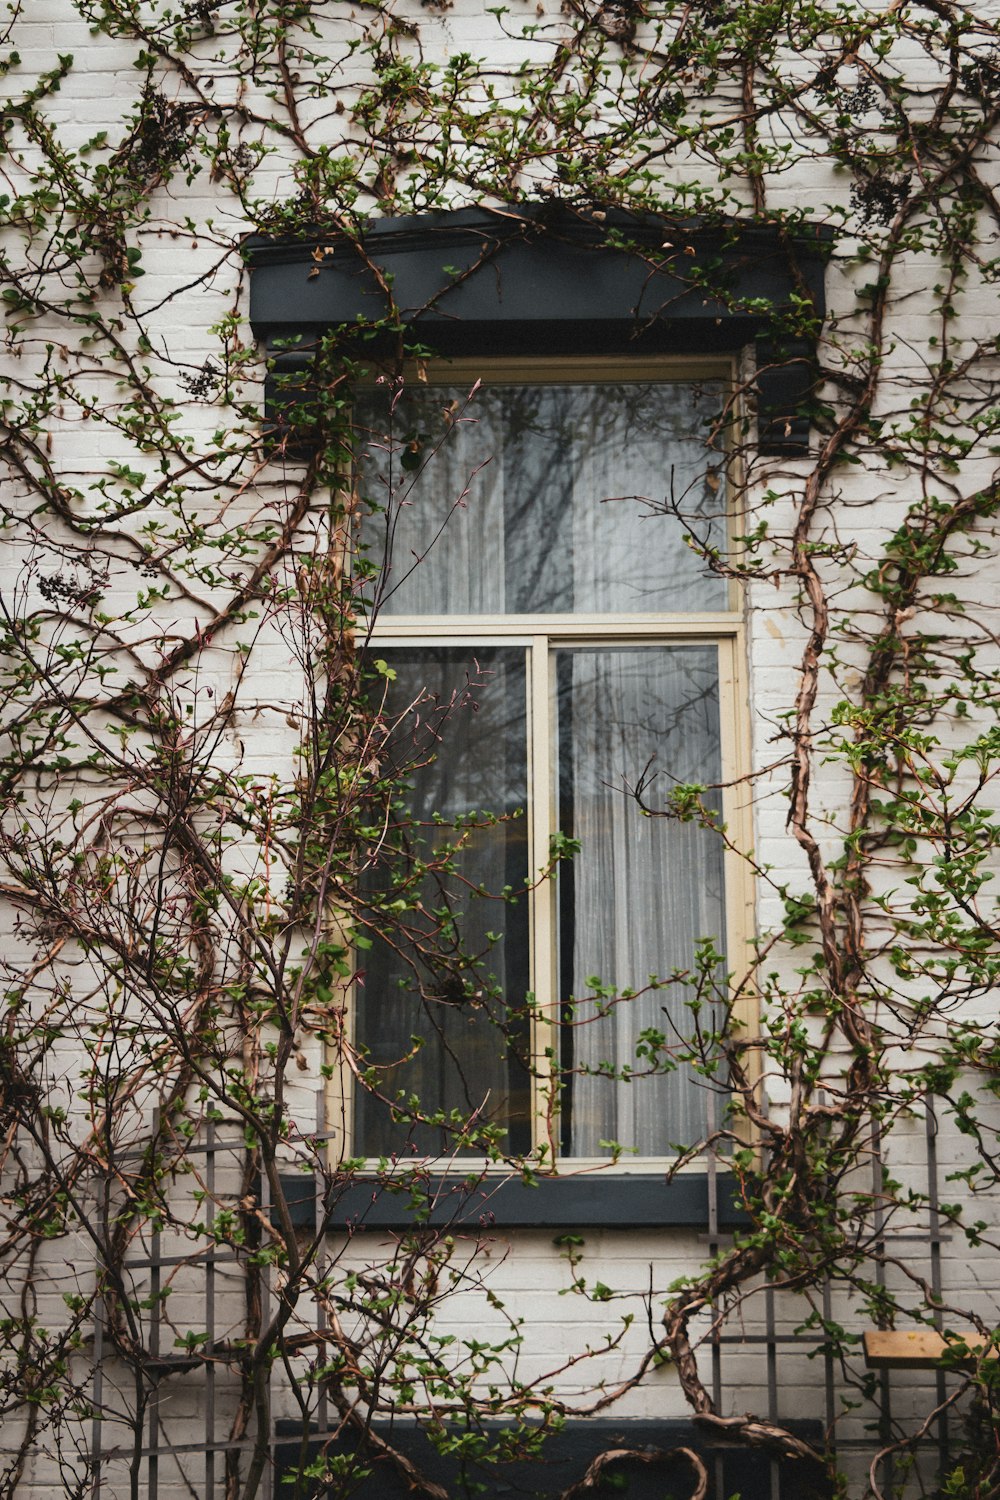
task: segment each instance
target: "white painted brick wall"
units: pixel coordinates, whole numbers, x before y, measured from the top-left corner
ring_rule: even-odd
[[[598,1380],[610,1385],[628,1375],[647,1344],[643,1300],[652,1282],[654,1327],[670,1283],[692,1271],[706,1256],[706,1244],[687,1230],[653,1232],[587,1231],[577,1273],[624,1288],[624,1298],[597,1304],[568,1291],[573,1275],[550,1234],[525,1231],[496,1241],[485,1253],[488,1286],[525,1320],[520,1378],[537,1379],[586,1346],[597,1351],[619,1331],[622,1311],[636,1311],[636,1321],[621,1347],[553,1378],[565,1398],[582,1397]],[[748,595],[750,718],[755,768],[775,767],[755,784],[755,850],[776,881],[799,891],[806,883],[804,859],[785,827],[786,742],[779,735],[805,638],[791,589],[760,582]],[[142,87],[129,44],[92,38],[69,0],[31,0],[14,31],[24,78],[54,65],[58,53],[74,52],[77,66],[44,112],[66,146],[75,147],[101,127],[120,139],[123,113]],[[267,650],[259,653],[245,706],[237,713],[223,754],[260,777],[291,774],[295,734],[284,721],[298,694],[294,663],[281,635],[271,631]],[[142,237],[145,275],[134,293],[137,307],[153,307],[219,258],[219,240],[249,229],[233,200],[204,174],[189,187],[175,177],[165,213],[215,219],[216,229],[191,253],[160,230],[157,212]],[[217,347],[208,329],[234,305],[239,264],[233,257],[210,280],[153,317],[155,350],[196,367]],[[842,530],[874,559],[912,497],[910,481],[872,466],[842,473]],[[423,57],[440,58],[459,48],[485,53],[500,67],[546,47],[505,38],[478,0],[461,0],[442,18],[416,8]],[[915,284],[889,313],[886,366],[903,382],[921,369],[930,301],[920,287],[932,285],[939,268],[931,259],[914,264]],[[122,434],[79,420],[78,412],[52,422],[56,453],[85,494],[95,467],[111,459],[144,465]],[[996,1279],[990,1256],[954,1234],[942,1248],[945,1289],[992,1322],[996,1317]],[[47,1282],[37,1310],[41,1321],[55,1328],[66,1314],[61,1292],[87,1288],[92,1257],[84,1237],[55,1241],[44,1254]],[[822,1364],[794,1352],[780,1356],[779,1416],[822,1416]],[[766,1407],[766,1372],[760,1344],[725,1349],[726,1413]],[[777,180],[774,201],[815,211],[846,192],[841,174],[815,160]],[[776,532],[787,528],[801,491],[805,463],[775,461],[756,465],[746,502],[754,515],[769,484],[781,495],[771,514]],[[683,1416],[686,1408],[673,1370],[656,1370],[615,1409],[620,1416]],[[892,1131],[890,1154],[896,1175],[922,1192],[925,1155],[923,1124],[918,1119]],[[234,683],[239,663],[231,647],[246,629],[222,636],[200,659],[194,699],[210,685],[217,697]],[[439,1331],[485,1335],[500,1323],[482,1295],[467,1294],[444,1303]],[[162,1414],[167,1427],[181,1429],[201,1415],[197,1382],[172,1384]],[[825,846],[834,853],[844,814],[845,777],[829,768],[820,772],[819,798],[833,824]],[[972,338],[994,313],[995,288],[984,285],[968,291],[955,336]],[[59,1481],[54,1453],[43,1434],[26,1478],[25,1496],[48,1496]],[[833,313],[849,324],[855,272],[835,263],[828,278]],[[943,1175],[969,1161],[969,1142],[942,1119],[938,1147]],[[928,1385],[920,1377],[892,1377],[901,1413],[924,1411]],[[994,569],[971,565],[964,581],[992,611],[998,581]],[[25,353],[9,365],[15,379],[30,380],[49,332],[43,322]],[[217,413],[189,403],[183,418],[196,443],[215,428]],[[178,1293],[169,1311],[180,1326],[201,1321],[197,1290]],[[80,1058],[65,1045],[50,1065],[68,1094]],[[780,901],[762,884],[757,897],[760,928],[765,931],[780,918]],[[764,1328],[763,1292],[749,1301],[738,1325],[752,1338]],[[356,1238],[345,1258],[350,1263],[383,1253],[377,1231]],[[312,1070],[303,1077],[292,1108],[307,1123],[317,1082]],[[0,566],[7,591],[16,586],[25,558],[12,548]],[[290,188],[280,157],[262,175],[278,199]],[[837,1291],[836,1316],[861,1329],[856,1299]],[[133,573],[123,566],[111,581],[111,597],[126,597],[135,586]],[[779,1319],[789,1332],[809,1309],[779,1300]],[[363,23],[354,11],[331,26],[346,36]],[[838,688],[823,680],[821,715],[840,697]],[[106,1495],[126,1494],[124,1472],[108,1477]],[[0,1317],[20,1292],[12,1282],[0,1294]],[[985,1199],[976,1214],[995,1224],[999,1206]],[[261,482],[279,495],[285,484],[273,469]],[[923,1251],[908,1240],[900,1255],[915,1265]],[[857,1436],[873,1413],[863,1407],[849,1429]],[[239,1321],[221,1299],[219,1326]],[[343,78],[354,82],[361,66],[349,64]],[[792,976],[796,958],[775,961]],[[169,625],[173,605],[156,612]],[[314,1069],[319,1057],[315,1046],[306,1049]],[[987,458],[970,467],[987,476]],[[5,917],[8,945],[17,942]],[[175,1482],[165,1476],[161,1498]]]

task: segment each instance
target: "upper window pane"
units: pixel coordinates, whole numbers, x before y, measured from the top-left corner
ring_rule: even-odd
[[[394,616],[579,613],[636,614],[725,610],[727,606],[727,580],[711,572],[684,536],[724,553],[727,540],[724,453],[712,440],[712,423],[723,403],[721,380],[489,384],[469,396],[469,386],[412,385],[395,398],[383,387],[363,392],[356,404],[362,491],[386,512],[387,569],[379,609]]]

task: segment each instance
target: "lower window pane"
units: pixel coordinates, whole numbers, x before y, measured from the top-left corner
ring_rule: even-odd
[[[372,949],[358,956],[356,1041],[373,1072],[373,1091],[359,1088],[356,1104],[356,1149],[363,1155],[387,1155],[413,1145],[422,1156],[454,1151],[455,1130],[411,1124],[406,1117],[410,1096],[419,1100],[419,1112],[451,1111],[501,1127],[506,1148],[522,1152],[530,1147],[528,1044],[523,1009],[528,983],[526,764],[526,668],[523,648],[380,649],[396,675],[389,683],[382,716],[390,734],[382,753],[383,766],[405,783],[388,834],[362,879],[362,894],[370,902]],[[378,903],[406,898],[411,908],[390,923],[379,923]],[[401,1102],[403,1119],[396,1118],[378,1095]],[[505,886],[520,897],[513,901],[501,897]],[[418,876],[421,862],[432,868]]]
[[[559,896],[560,988],[567,1002],[563,1032],[563,1152],[571,1156],[607,1156],[601,1142],[616,1141],[643,1156],[672,1154],[673,1147],[703,1136],[708,1118],[706,1086],[677,1055],[692,1032],[695,986],[671,974],[693,975],[698,941],[709,937],[720,951],[724,935],[722,840],[696,823],[645,815],[632,793],[641,786],[646,807],[663,808],[677,783],[719,784],[721,775],[717,649],[713,646],[565,649],[556,653],[559,815],[561,831],[580,841],[580,853],[561,867]],[[708,805],[718,807],[718,794],[709,794]],[[710,1027],[711,1006],[702,1013]]]

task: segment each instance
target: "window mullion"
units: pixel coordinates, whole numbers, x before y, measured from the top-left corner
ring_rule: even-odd
[[[550,680],[549,639],[544,634],[532,637],[529,668],[530,696],[529,712],[530,868],[535,885],[531,898],[531,981],[536,1000],[532,1039],[535,1135],[537,1148],[546,1147],[546,1161],[553,1164],[558,1156],[559,1124],[556,1116],[554,1091],[559,1047],[559,1010],[557,977],[554,890],[552,879],[538,880],[549,859],[551,835],[555,827],[553,805],[553,710]]]

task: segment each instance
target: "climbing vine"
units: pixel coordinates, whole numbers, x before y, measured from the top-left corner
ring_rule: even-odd
[[[87,1494],[103,1451],[103,1494],[149,1494],[148,1440],[168,1387],[209,1381],[225,1433],[214,1481],[228,1500],[263,1494],[276,1414],[338,1436],[317,1451],[304,1440],[291,1493],[349,1495],[374,1463],[389,1463],[415,1494],[446,1494],[384,1424],[388,1416],[416,1420],[465,1478],[538,1457],[566,1419],[613,1411],[670,1374],[700,1430],[798,1462],[816,1493],[994,1495],[1000,1486],[995,1273],[949,1288],[916,1266],[907,1234],[933,1217],[958,1261],[986,1269],[997,1252],[1000,932],[994,883],[1000,849],[996,548],[1000,43],[993,9],[935,0],[544,0],[477,7],[447,0],[9,0],[0,29],[0,245],[6,384],[0,404],[4,552],[1,890],[6,906],[0,1100],[3,1492]],[[571,1234],[560,1242],[565,1294],[588,1304],[576,1349],[531,1362],[516,1298],[497,1291],[496,1262],[515,1256],[490,1217],[441,1213],[420,1132],[433,1129],[470,1191],[552,1169],[478,1116],[400,1097],[350,1027],[365,955],[381,944],[453,1005],[479,1000],[489,955],[464,951],[452,917],[425,894],[456,879],[465,845],[502,814],[479,808],[438,842],[408,816],[406,790],[433,748],[394,758],[393,670],[369,632],[387,586],[384,529],[427,472],[425,439],[392,416],[427,361],[365,241],[375,220],[474,206],[513,216],[529,204],[537,234],[568,215],[607,228],[606,253],[622,250],[624,221],[661,224],[666,255],[692,226],[766,225],[785,243],[820,225],[832,250],[806,454],[762,452],[755,441],[756,373],[742,365],[713,430],[742,493],[729,552],[690,538],[749,603],[754,771],[726,790],[757,817],[754,844],[720,821],[721,786],[631,787],[647,814],[701,823],[747,864],[757,895],[754,944],[723,984],[709,944],[671,981],[688,993],[690,1036],[645,1040],[638,1060],[655,1074],[685,1063],[731,1102],[703,1150],[733,1187],[741,1225],[677,1282],[653,1265],[647,1292],[630,1291]],[[325,335],[298,418],[276,424],[262,391],[283,381],[248,327],[245,243],[254,234],[326,248],[351,243],[387,298],[378,320]],[[713,1341],[745,1328],[774,1294],[838,1372],[835,1421],[814,1438],[767,1412],[719,1410],[709,1372]],[[886,1420],[859,1339],[871,1327],[940,1331],[951,1348],[900,1420]],[[393,1109],[401,1148],[375,1166],[346,1154],[337,1103],[355,1088]],[[378,489],[358,480],[351,402],[374,383],[389,392]],[[804,285],[790,306],[740,309],[769,324],[775,361],[818,322]],[[630,1455],[701,1500],[711,1480],[703,1455],[689,1447]],[[376,1241],[355,1209],[359,1184],[406,1198],[413,1227]],[[908,1169],[925,1134],[938,1141],[951,1201],[940,1201]],[[537,1017],[505,995],[490,995],[490,1023],[513,1050]],[[482,1338],[438,1331],[460,1299],[484,1309]],[[630,1454],[609,1449],[564,1494],[618,1478]],[[699,262],[690,282],[731,307],[733,286]],[[434,735],[460,732],[460,703],[427,709]],[[527,884],[549,880],[575,850],[559,840]],[[771,633],[785,654],[771,678],[755,642]],[[208,1284],[218,1291],[213,1329],[191,1318]],[[952,1449],[931,1442],[948,1418]],[[741,1024],[751,995],[761,1024]]]

